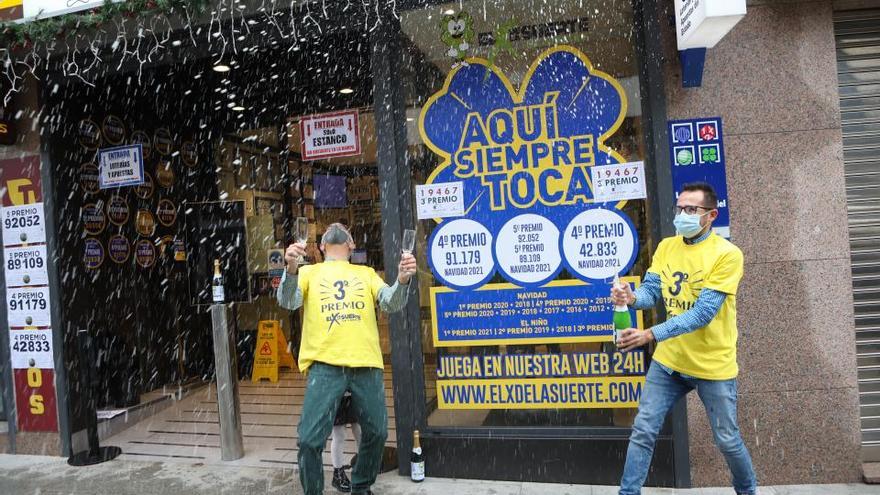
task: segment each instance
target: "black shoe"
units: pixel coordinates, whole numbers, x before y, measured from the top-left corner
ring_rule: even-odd
[[[351,483],[345,473],[344,469],[341,468],[339,469],[334,468],[333,472],[332,485],[335,488],[340,492],[345,493],[351,492]]]

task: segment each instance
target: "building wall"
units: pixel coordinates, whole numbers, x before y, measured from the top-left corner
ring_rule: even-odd
[[[843,161],[831,1],[751,2],[746,17],[714,48],[708,50],[702,88],[682,89],[671,8],[662,14],[669,119],[721,115],[724,123],[732,239],[745,253],[745,274],[738,293],[739,353],[739,423],[762,484],[855,482],[861,479],[859,413]],[[695,393],[688,399],[691,469],[694,486],[729,484],[729,472],[714,444],[705,412]]]

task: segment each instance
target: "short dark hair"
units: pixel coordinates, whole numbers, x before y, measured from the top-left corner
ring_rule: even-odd
[[[714,188],[709,183],[703,182],[694,182],[685,184],[682,188],[682,192],[700,191],[704,193],[704,205],[713,209],[718,208],[718,198]]]

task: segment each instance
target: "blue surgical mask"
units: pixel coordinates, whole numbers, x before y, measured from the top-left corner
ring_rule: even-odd
[[[701,232],[703,228],[700,223],[700,220],[703,215],[697,214],[689,214],[681,212],[674,217],[674,225],[676,229],[676,233],[685,237],[686,238],[692,238]]]

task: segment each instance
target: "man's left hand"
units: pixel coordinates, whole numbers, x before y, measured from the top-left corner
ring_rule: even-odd
[[[651,330],[641,330],[633,328],[622,330],[619,336],[617,346],[622,352],[627,352],[646,345],[655,339]]]
[[[401,259],[398,268],[398,282],[403,285],[407,284],[411,278],[417,271],[417,263],[415,257],[411,254],[401,254]]]

